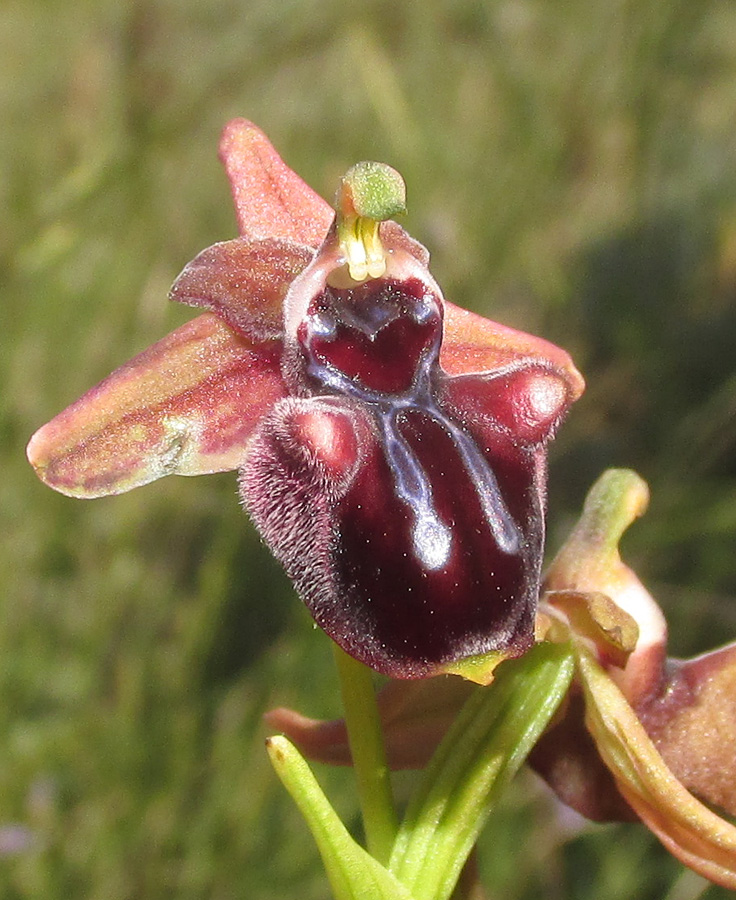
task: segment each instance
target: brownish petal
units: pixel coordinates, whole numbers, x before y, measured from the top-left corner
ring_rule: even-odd
[[[240,233],[250,239],[280,238],[316,248],[321,244],[334,217],[333,209],[285,164],[263,132],[252,123],[244,119],[235,119],[225,127],[220,144],[220,158],[225,166],[233,194]]]
[[[258,345],[238,336],[214,314],[206,313],[178,329],[124,365],[38,431],[30,441],[27,452],[29,460],[44,483],[69,496],[88,498],[121,493],[169,474],[194,475],[236,469],[243,456],[245,443],[256,422],[285,393],[280,374],[280,341]]]
[[[677,858],[707,878],[730,889],[736,889],[736,827],[718,816],[695,798],[670,770],[635,713],[613,681],[587,651],[577,646],[578,669],[586,700],[586,724],[594,739],[603,760],[615,778],[619,791],[644,822]]]
[[[624,668],[638,641],[639,629],[636,621],[616,604],[608,595],[597,592],[582,592],[567,590],[545,592],[541,612],[555,610],[562,613],[569,627],[575,633],[576,638],[586,640],[595,648],[596,656],[604,665]]]
[[[207,308],[222,318],[228,325],[245,338],[256,341],[263,341],[280,337],[283,332],[283,299],[291,283],[312,259],[313,252],[309,247],[284,240],[271,238],[255,241],[243,238],[215,244],[204,250],[187,265],[172,286],[169,299],[192,306]]]
[[[688,661],[672,660],[667,666],[666,677],[659,694],[636,708],[637,713],[667,764],[687,788],[708,802],[722,808],[732,815],[736,815],[736,643]]]
[[[449,375],[461,375],[493,371],[523,360],[534,362],[548,362],[558,370],[568,383],[570,404],[583,393],[584,382],[567,352],[548,341],[502,325],[446,302],[444,324],[444,339],[439,360],[443,368]]]

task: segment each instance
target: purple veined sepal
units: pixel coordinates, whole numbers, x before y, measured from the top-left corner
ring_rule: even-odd
[[[240,478],[244,501],[269,546],[283,564],[316,621],[347,653],[392,678],[422,678],[460,659],[496,651],[513,657],[532,645],[544,533],[545,445],[568,402],[567,385],[555,367],[537,359],[517,360],[490,372],[448,376],[440,366],[444,301],[425,264],[408,246],[388,240],[386,275],[357,283],[347,277],[335,236],[330,234],[321,251],[292,285],[285,299],[284,377],[293,397],[280,402],[254,434]]]

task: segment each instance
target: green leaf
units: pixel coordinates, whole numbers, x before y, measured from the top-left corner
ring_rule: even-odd
[[[408,809],[397,838],[388,868],[408,889],[417,900],[445,900],[451,895],[460,873],[497,798],[516,772],[546,727],[568,689],[574,669],[572,652],[568,645],[539,644],[520,659],[503,663],[492,686],[480,688],[469,698],[452,727],[438,748]]]
[[[325,796],[303,757],[285,737],[268,738],[267,747],[274,769],[301,811],[316,841],[336,900],[412,900],[411,895],[396,878],[354,841]]]

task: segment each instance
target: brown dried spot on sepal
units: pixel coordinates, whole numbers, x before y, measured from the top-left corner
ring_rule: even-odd
[[[211,313],[205,313],[167,336],[124,365],[35,433],[26,452],[39,477],[49,486],[72,497],[89,498],[121,493],[169,474],[193,475],[236,469],[242,461],[247,441],[256,423],[285,392],[279,365],[278,343],[256,344],[238,335]]]

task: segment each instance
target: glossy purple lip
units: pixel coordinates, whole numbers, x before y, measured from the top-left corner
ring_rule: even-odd
[[[311,273],[321,265],[319,255],[310,270],[292,286],[291,303],[302,311],[286,370],[296,397],[279,405],[254,437],[241,486],[247,506],[276,555],[282,560],[317,623],[354,657],[393,677],[419,677],[454,659],[499,650],[512,656],[531,645],[543,541],[543,434],[525,441],[509,418],[509,403],[525,403],[535,362],[501,372],[496,379],[485,374],[451,379],[440,366],[444,302],[432,280],[413,267],[406,277],[394,273],[345,288],[330,287],[329,266],[321,279]],[[454,388],[473,398],[470,418],[451,401]]]

